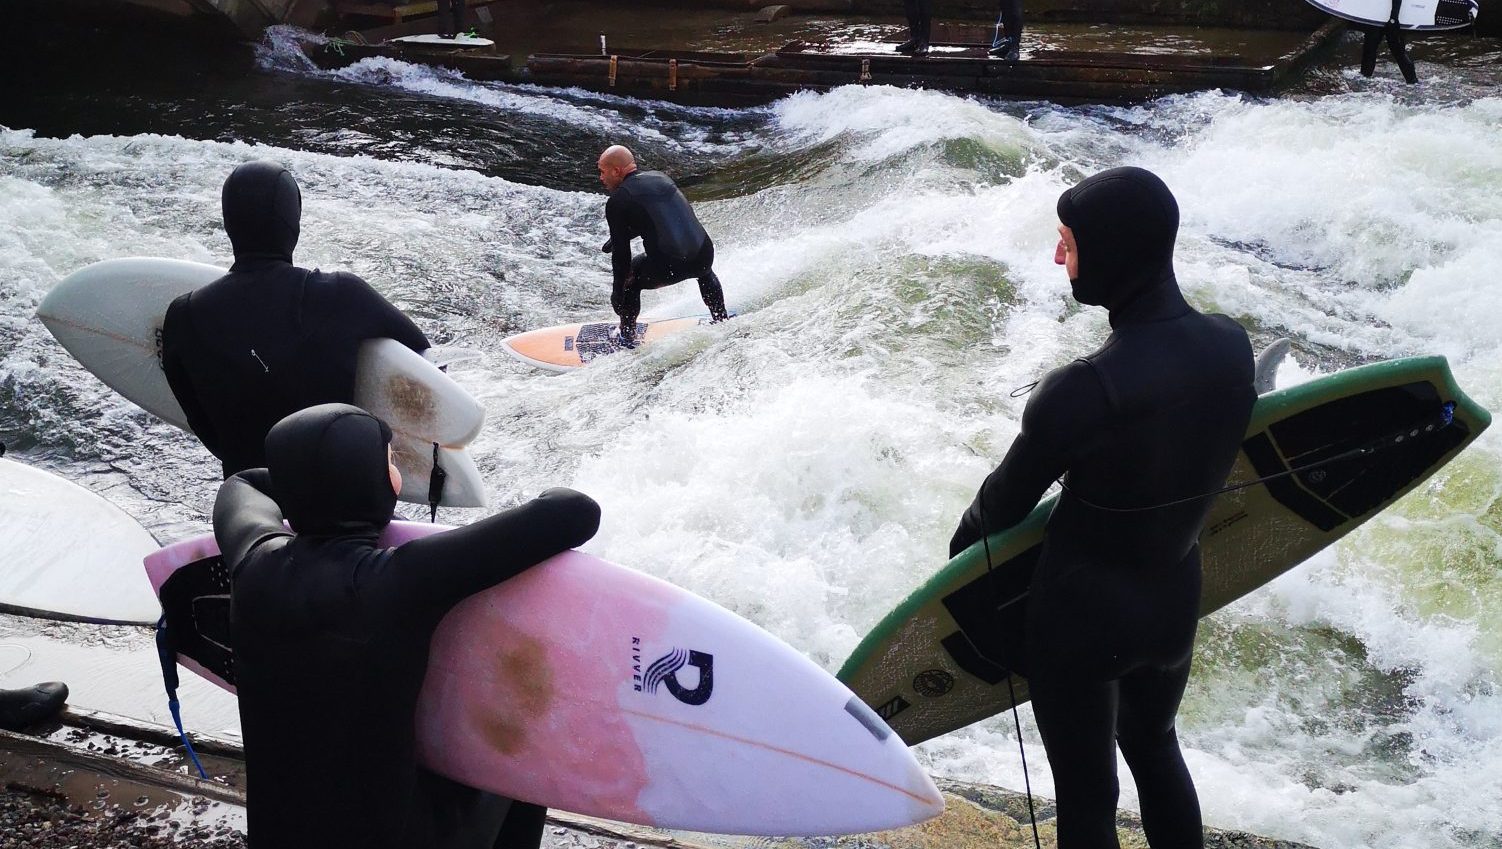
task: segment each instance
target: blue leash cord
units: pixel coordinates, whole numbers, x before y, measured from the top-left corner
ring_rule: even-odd
[[[209,776],[199,760],[193,747],[184,729],[180,714],[180,707],[176,693],[179,682],[176,665],[176,653],[173,649],[166,628],[165,615],[158,620],[155,632],[156,641],[168,702],[169,710],[189,758],[201,777],[207,780]]]

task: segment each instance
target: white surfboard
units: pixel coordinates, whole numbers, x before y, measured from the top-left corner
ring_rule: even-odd
[[[446,37],[436,34],[421,34],[396,37],[389,40],[395,43],[401,44],[443,47],[469,48],[492,47],[495,43],[492,39],[461,34],[451,37]]]
[[[161,368],[161,327],[172,299],[224,276],[226,270],[202,263],[160,258],[127,258],[97,262],[69,275],[47,294],[36,313],[51,333],[78,361],[124,397],[173,425],[191,430]],[[448,476],[441,502],[444,506],[478,507],[486,505],[483,482],[465,447],[480,432],[484,419],[483,407],[438,367],[392,339],[364,342],[357,363],[355,403],[385,420],[398,436],[398,466],[404,475],[403,500],[426,503],[435,442],[439,447],[439,463]]]
[[[1479,12],[1479,3],[1475,0],[1400,0],[1399,25],[1401,29],[1437,31],[1463,28],[1472,25]],[[1391,19],[1392,0],[1306,0],[1312,5],[1330,14],[1361,24],[1384,25]]]
[[[161,611],[151,587],[140,579],[138,561],[159,547],[150,533],[131,517],[95,493],[55,475],[9,459],[0,459],[0,611],[63,620],[118,624],[154,624]]]
[[[665,581],[571,550],[458,604],[442,621],[431,644],[428,670],[417,706],[418,754],[425,766],[464,784],[552,808],[656,827],[720,833],[766,835],[826,835],[868,832],[912,825],[942,813],[944,802],[934,784],[895,733],[833,676],[790,646],[739,616]],[[169,626],[214,628],[221,618],[194,616],[195,596],[219,597],[225,577],[212,534],[172,545],[145,559],[147,573],[167,604]],[[222,686],[232,686],[233,663],[223,649],[230,636],[200,631],[177,645],[201,644],[203,663],[184,650],[178,661]],[[383,534],[380,544],[394,546],[447,527],[396,521]]]

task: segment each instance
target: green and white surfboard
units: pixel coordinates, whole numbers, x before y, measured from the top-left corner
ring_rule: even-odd
[[[1490,424],[1490,415],[1458,389],[1444,357],[1418,357],[1371,364],[1260,396],[1228,485],[1299,469],[1304,470],[1216,497],[1201,537],[1204,571],[1202,617],[1257,589],[1345,535],[1424,481],[1458,454]],[[1028,698],[1027,684],[998,661],[1021,639],[1027,591],[1040,549],[1044,527],[1056,498],[1043,501],[1021,524],[990,537],[991,569],[980,542],[958,555],[879,623],[850,656],[838,676],[912,746],[996,714]],[[1360,447],[1374,450],[1329,462]]]

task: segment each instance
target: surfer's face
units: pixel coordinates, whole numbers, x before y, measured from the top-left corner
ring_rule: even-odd
[[[597,164],[601,181],[607,189],[612,191],[620,185],[625,175],[624,169],[606,162],[603,156]]]
[[[394,462],[394,452],[389,444],[387,448],[388,472],[393,491],[399,495],[402,488],[403,479],[401,474]]]
[[[1074,280],[1079,276],[1079,264],[1078,249],[1073,232],[1068,226],[1062,224],[1057,228],[1061,239],[1057,245],[1054,259],[1055,263],[1064,266],[1069,279]]]

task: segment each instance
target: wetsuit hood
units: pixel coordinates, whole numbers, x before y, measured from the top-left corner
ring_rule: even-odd
[[[299,533],[340,535],[377,533],[390,522],[396,501],[388,473],[387,449],[393,433],[384,422],[359,408],[348,404],[323,404],[296,412],[280,420],[266,436],[266,458],[276,499],[293,530]]]
[[[1179,207],[1167,186],[1155,174],[1137,167],[1119,167],[1095,174],[1063,193],[1057,202],[1058,219],[1072,230],[1077,245],[1079,272],[1071,281],[1073,297],[1082,304],[1104,306],[1111,314],[1112,326],[1119,326],[1123,319],[1147,313],[1164,318],[1188,309],[1179,292],[1173,268],[1173,253],[1179,221]]]
[[[254,161],[238,166],[225,181],[222,191],[222,205],[225,228],[232,244],[237,262],[262,259],[279,259],[290,263],[300,232],[301,199],[299,186],[291,173],[279,164],[268,161]]]

